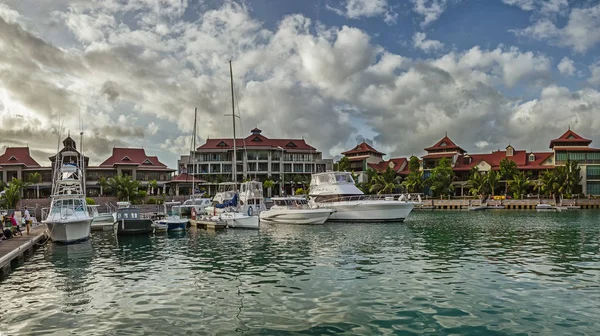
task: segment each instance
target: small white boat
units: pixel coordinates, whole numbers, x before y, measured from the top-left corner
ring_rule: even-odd
[[[273,197],[272,199],[275,204],[269,209],[260,213],[260,221],[265,223],[282,224],[316,225],[325,223],[330,216],[334,212],[332,209],[324,208],[311,208],[306,198],[300,197]]]
[[[539,211],[558,211],[558,208],[555,206],[549,205],[551,204],[545,204],[544,203],[536,205],[536,210]]]
[[[92,231],[112,231],[115,220],[112,213],[98,213],[98,205],[88,205],[89,212],[93,217],[91,228]]]
[[[163,204],[165,212],[165,218],[153,222],[161,227],[166,225],[168,231],[185,231],[188,221],[187,219],[181,217],[180,208],[180,202],[166,202]],[[168,207],[171,207],[171,211],[169,211]]]
[[[488,209],[488,206],[484,204],[476,206],[469,206],[468,209],[470,211],[477,211],[484,210]]]
[[[168,231],[168,224],[156,221],[152,223],[152,228],[154,232],[164,232]]]

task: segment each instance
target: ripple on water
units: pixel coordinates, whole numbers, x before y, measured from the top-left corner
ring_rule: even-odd
[[[2,315],[0,331],[8,334],[165,335],[181,334],[246,335],[422,334],[443,335],[520,335],[533,334],[570,335],[599,334],[600,329],[595,322],[600,311],[597,304],[600,298],[600,244],[595,211],[568,212],[550,215],[533,212],[494,211],[490,212],[416,212],[405,224],[381,225],[335,224],[314,227],[266,226],[259,231],[234,231],[214,234],[192,230],[184,236],[113,237],[110,233],[95,233],[89,243],[70,246],[47,245],[11,274],[3,283]]]

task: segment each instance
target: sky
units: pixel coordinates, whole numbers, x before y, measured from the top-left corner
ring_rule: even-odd
[[[600,144],[600,91],[600,1],[541,0],[181,0],[1,0],[0,9],[0,152],[7,146],[30,146],[33,157],[44,166],[57,148],[59,134],[84,132],[84,151],[95,165],[109,157],[113,147],[141,147],[174,169],[178,157],[191,149],[195,106],[198,110],[197,147],[208,138],[231,137],[231,97],[228,60],[232,59],[236,102],[239,108],[238,136],[246,136],[251,128],[258,127],[270,138],[303,138],[329,158],[335,158],[364,139],[392,158],[421,154],[446,134],[470,153],[484,153],[505,148],[509,143],[519,150],[548,151],[549,141],[570,129]]]

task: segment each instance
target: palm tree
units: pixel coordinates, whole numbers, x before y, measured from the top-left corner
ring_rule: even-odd
[[[494,196],[500,180],[500,175],[497,171],[491,170],[485,175],[485,180],[489,188],[489,190],[492,196]]]
[[[509,181],[513,179],[513,177],[518,171],[517,167],[516,162],[512,160],[505,157],[501,160],[499,164],[500,176],[501,179],[505,180],[505,194],[509,193],[508,192],[508,187]]]
[[[19,184],[13,182],[17,179],[13,179],[13,181],[8,188],[5,189],[2,198],[5,202],[5,205],[7,209],[12,209],[16,208],[17,205],[21,198],[21,191],[19,188]]]
[[[129,201],[133,202],[143,195],[139,191],[139,181],[132,181],[130,176],[119,175],[113,178],[108,179],[108,184],[107,189],[116,195],[120,201]]]
[[[263,187],[268,190],[268,196],[271,197],[271,191],[274,186],[275,186],[275,182],[273,180],[269,179],[268,179],[263,182]]]
[[[148,183],[149,188],[151,188],[151,193],[153,194],[157,193],[158,187],[158,183],[155,178]]]
[[[441,196],[450,195],[453,191],[452,183],[454,179],[455,175],[450,162],[447,158],[442,158],[434,169],[432,169],[430,177],[426,181],[426,185],[429,185],[432,192],[434,196]]]
[[[470,186],[469,192],[474,196],[481,195],[487,192],[488,188],[485,178],[485,176],[480,173],[476,166],[471,171],[468,182]]]
[[[411,193],[419,192],[419,193],[423,191],[424,183],[424,172],[422,171],[417,171],[409,173],[409,174],[402,183],[403,188],[404,187]]]
[[[28,178],[28,182],[32,183],[35,187],[36,185],[36,198],[39,198],[39,183],[43,182],[42,181],[42,178],[40,173],[39,172],[35,172],[31,174],[29,174]]]
[[[107,179],[103,176],[101,176],[98,181],[98,184],[101,188],[101,194],[106,194],[110,191],[108,187],[108,183]]]
[[[513,197],[516,199],[520,199],[525,194],[532,183],[531,182],[528,175],[523,171],[513,174],[513,179],[508,182],[510,189],[513,193]]]
[[[552,195],[555,190],[558,189],[559,184],[554,171],[547,170],[540,174],[538,182],[533,188],[538,191],[539,194],[544,195]],[[559,168],[559,166],[554,169]]]
[[[397,175],[395,170],[389,167],[388,167],[385,172],[374,176],[370,189],[371,192],[376,192],[379,194],[386,194],[393,193],[400,185],[400,176]]]

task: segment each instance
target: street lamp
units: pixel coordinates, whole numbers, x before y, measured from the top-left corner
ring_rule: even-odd
[[[284,196],[283,193],[285,192],[284,177],[284,162],[283,158],[284,154],[284,148],[280,147],[282,146],[277,146],[277,148],[281,150],[281,165],[280,170],[281,168],[281,173],[282,195],[280,196]]]

